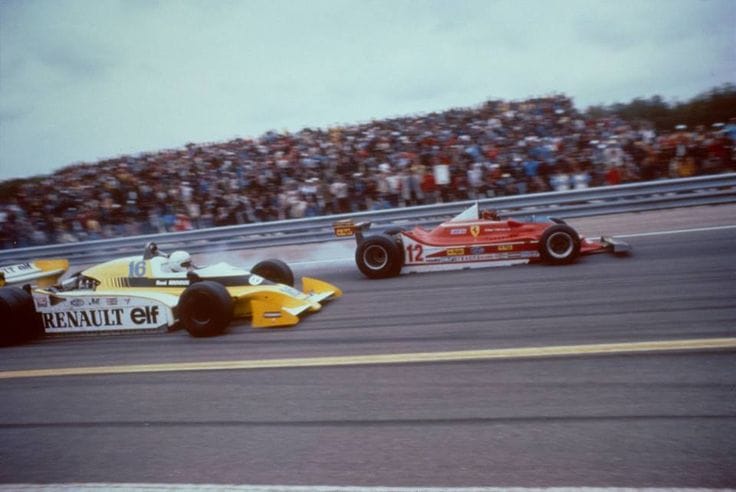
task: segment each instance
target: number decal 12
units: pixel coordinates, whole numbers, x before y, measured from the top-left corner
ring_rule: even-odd
[[[408,260],[407,263],[424,262],[423,251],[423,246],[420,244],[409,244],[406,248]]]

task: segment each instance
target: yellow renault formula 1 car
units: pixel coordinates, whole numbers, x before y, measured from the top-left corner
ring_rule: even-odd
[[[224,263],[195,267],[189,254],[183,251],[176,251],[168,255],[161,252],[154,243],[148,243],[143,255],[117,259],[91,267],[58,283],[69,263],[64,260],[41,260],[3,268],[0,281],[0,317],[0,343],[6,345],[23,341],[43,333],[65,333],[157,329],[181,324],[192,336],[201,337],[223,334],[233,318],[252,317],[253,327],[285,327],[298,323],[300,314],[321,310],[321,302],[343,295],[340,289],[324,281],[302,277],[302,290],[295,289],[293,272],[283,261],[265,260],[255,265],[250,271]],[[33,289],[27,284],[18,289],[19,281],[35,280],[37,284]]]

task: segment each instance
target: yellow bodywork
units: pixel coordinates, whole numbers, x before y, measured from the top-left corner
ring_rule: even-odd
[[[302,291],[285,285],[267,282],[259,278],[262,282],[254,285],[247,280],[254,276],[247,271],[232,267],[232,274],[218,277],[215,281],[223,284],[233,300],[234,307],[233,318],[252,317],[252,326],[260,328],[295,326],[299,321],[299,315],[306,312],[314,312],[321,309],[321,301],[342,296],[342,290],[331,284],[314,278],[302,277]],[[134,290],[138,293],[153,292],[180,296],[188,286],[185,273],[162,275],[156,271],[151,259],[143,260],[139,257],[116,260],[95,266],[84,271],[82,275],[100,282],[96,289],[103,291],[124,293]],[[182,285],[155,285],[155,283],[178,282]],[[202,276],[201,280],[215,280],[207,276]],[[194,270],[198,273],[206,270]],[[173,278],[176,274],[179,280]]]
[[[56,284],[61,276],[65,273],[69,266],[68,260],[64,259],[37,259],[29,262],[8,266],[0,268],[0,287],[7,285],[31,283],[40,287],[48,287]]]
[[[252,316],[252,326],[259,328],[292,326],[300,321],[298,315],[304,312],[318,312],[322,307],[320,301],[324,299],[340,297],[343,293],[340,289],[326,282],[308,277],[302,277],[302,292],[288,287],[284,293],[284,286],[274,285],[264,285],[257,287],[247,286],[226,288],[233,298],[235,306],[233,316],[236,318]]]

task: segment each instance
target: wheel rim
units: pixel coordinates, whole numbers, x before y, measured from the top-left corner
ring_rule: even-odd
[[[551,256],[557,259],[565,259],[573,252],[574,246],[574,242],[571,236],[564,232],[556,232],[549,236],[546,242],[547,250]]]
[[[366,248],[363,253],[363,262],[370,270],[380,270],[386,267],[388,263],[388,253],[384,248],[378,245],[371,245]]]

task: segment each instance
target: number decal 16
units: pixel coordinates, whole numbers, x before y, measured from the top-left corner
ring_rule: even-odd
[[[145,261],[131,261],[129,264],[129,277],[141,277],[145,276],[146,272],[146,266]]]

